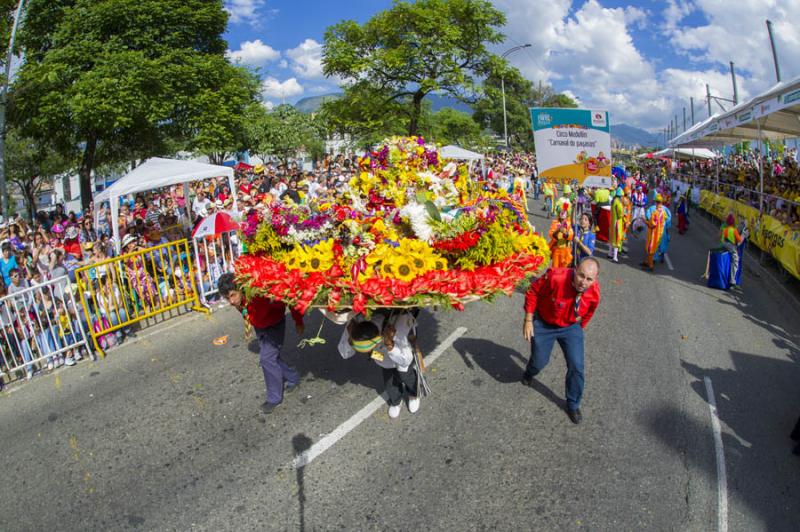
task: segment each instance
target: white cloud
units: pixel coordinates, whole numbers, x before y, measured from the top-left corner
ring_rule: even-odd
[[[232,51],[228,50],[228,57],[235,62],[240,62],[243,64],[257,67],[276,60],[280,57],[280,53],[268,45],[264,44],[259,38],[254,41],[246,41],[240,44],[240,50]]]
[[[282,100],[298,96],[304,92],[303,86],[293,77],[282,82],[273,77],[268,77],[262,81],[261,92],[265,97],[275,99]]]
[[[273,9],[269,10],[264,9],[267,0],[225,0],[224,5],[225,9],[229,14],[229,23],[236,24],[246,23],[252,26],[258,26],[263,19],[273,17],[277,14],[277,10]]]
[[[648,21],[650,16],[646,10],[633,6],[629,6],[625,8],[625,20],[628,25],[634,26],[640,29],[646,29],[648,25]]]
[[[291,61],[291,68],[300,77],[306,79],[315,79],[324,78],[322,66],[322,45],[314,39],[308,38],[294,48],[286,50],[285,54]]]
[[[726,2],[719,0],[695,0],[694,8],[703,15],[707,23],[697,27],[674,27],[669,31],[670,41],[675,50],[694,60],[704,61],[725,68],[729,61],[734,61],[737,67],[746,73],[754,89],[765,89],[775,82],[773,64],[765,21],[771,18],[774,27],[780,61],[784,80],[800,74],[800,56],[796,52],[800,46],[800,33],[795,22],[800,11],[800,0],[738,0],[734,2]]]
[[[689,98],[694,97],[696,120],[706,118],[705,83],[709,83],[713,95],[731,99],[732,91],[728,63],[732,58],[736,63],[740,102],[775,83],[764,20],[770,15],[775,25],[784,80],[800,73],[800,55],[793,52],[800,48],[800,33],[790,24],[791,14],[800,12],[800,0],[786,0],[778,6],[774,0],[668,0],[660,14],[653,14],[636,7],[604,8],[600,0],[588,0],[578,7],[568,0],[494,0],[495,5],[505,13],[508,22],[504,30],[509,39],[495,50],[498,54],[515,45],[531,43],[531,48],[513,54],[509,59],[529,80],[554,83],[560,90],[580,99],[582,107],[609,109],[613,123],[626,123],[654,130],[662,129],[677,113],[682,128],[682,107],[690,115]],[[660,28],[666,44],[687,58],[685,67],[660,69],[661,57],[645,57],[636,46],[631,35],[631,28],[642,28],[645,24]],[[707,22],[696,28],[687,27],[686,18],[698,11]],[[721,110],[715,103],[714,112]]]

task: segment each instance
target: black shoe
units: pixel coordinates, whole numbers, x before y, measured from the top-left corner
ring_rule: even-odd
[[[794,447],[793,452],[794,455],[800,456],[800,444],[799,444]]]
[[[267,415],[273,412],[281,403],[272,403],[266,402],[261,405],[261,410],[263,414],[267,414]]]
[[[790,435],[790,438],[795,441],[800,441],[800,419],[799,419],[793,430]]]
[[[299,388],[300,383],[298,382],[299,383],[289,384],[285,387],[284,394],[285,395],[291,394],[293,392]]]
[[[576,425],[581,423],[582,419],[582,414],[579,408],[574,410],[569,409],[568,408],[567,413],[571,421]]]
[[[520,381],[522,384],[529,387],[533,385],[534,377],[534,376],[527,374],[529,373],[524,373]]]

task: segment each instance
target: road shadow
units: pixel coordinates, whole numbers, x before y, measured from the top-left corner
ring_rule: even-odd
[[[528,358],[516,351],[507,347],[499,345],[489,340],[472,338],[461,338],[454,342],[454,347],[468,369],[475,370],[476,365],[487,374],[502,384],[515,384],[521,387],[520,380],[523,374]],[[565,408],[566,402],[540,381],[534,379],[531,388],[559,408]]]
[[[345,361],[338,352],[338,344],[344,330],[344,325],[337,325],[323,317],[319,311],[310,311],[305,317],[305,332],[302,338],[313,338],[319,331],[319,336],[325,342],[303,348],[298,347],[301,338],[297,336],[292,323],[287,323],[283,352],[284,359],[299,372],[304,383],[319,379],[342,385],[350,383],[374,389],[379,393],[383,392],[383,382],[380,369],[369,357],[357,354]],[[439,321],[435,314],[423,308],[418,317],[417,335],[420,349],[426,354],[431,352],[438,345]]]
[[[477,364],[486,374],[491,376],[497,381],[504,384],[518,382],[522,375],[524,368],[527,363],[527,358],[515,350],[485,339],[469,338],[462,337],[455,341],[453,345],[467,367],[473,371]]]
[[[800,513],[800,499],[796,495],[800,485],[797,473],[800,461],[792,452],[793,443],[789,436],[800,412],[800,396],[797,385],[800,380],[800,369],[796,350],[787,347],[787,356],[784,360],[737,351],[730,351],[734,369],[706,368],[683,361],[682,366],[693,379],[690,386],[704,402],[708,400],[704,380],[705,376],[711,379],[716,399],[719,417],[723,427],[723,441],[729,480],[728,490],[731,498],[744,504],[763,522],[766,530],[797,530],[797,517]],[[694,421],[686,419],[681,412],[668,409],[651,413],[643,423],[668,446],[678,453],[685,453],[691,465],[699,469],[716,484],[715,462],[701,459],[697,452],[683,448],[674,437],[679,424],[690,434],[700,431],[708,449],[713,449],[710,425],[699,425]]]
[[[304,480],[305,466],[296,467],[297,497],[298,501],[299,523],[299,529],[301,532],[305,530],[305,504],[306,500],[305,489],[305,478]],[[312,447],[312,440],[306,435],[301,433],[295,435],[292,439],[292,445],[294,452],[294,456],[298,457]]]

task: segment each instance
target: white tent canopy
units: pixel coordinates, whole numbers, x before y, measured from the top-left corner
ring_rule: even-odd
[[[749,140],[771,139],[776,140],[800,137],[800,76],[791,80],[779,83],[750,100],[740,104],[728,111],[711,117],[672,139],[669,145],[682,147],[693,146],[698,147],[734,144]]]
[[[716,154],[710,150],[705,148],[669,148],[653,153],[654,157],[667,157],[673,159],[712,159],[717,158]]]
[[[119,204],[119,198],[128,195],[173,185],[219,177],[227,177],[231,191],[235,191],[234,172],[233,168],[196,162],[161,158],[150,158],[94,197],[95,204],[99,206],[100,202],[109,201],[111,209],[113,234],[115,245],[119,247],[119,228],[117,224]],[[98,215],[99,209],[95,209],[95,226],[98,226]],[[233,194],[234,210],[237,209],[236,194]]]
[[[453,145],[443,146],[439,151],[439,154],[442,158],[467,161],[483,160],[485,157],[481,154]]]

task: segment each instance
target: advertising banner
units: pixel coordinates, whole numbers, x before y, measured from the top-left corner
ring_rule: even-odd
[[[531,115],[539,174],[543,178],[567,184],[576,184],[591,188],[607,188],[611,186],[611,170],[612,166],[609,116],[607,111],[557,108],[531,108]]]
[[[750,232],[750,241],[758,247],[771,255],[794,277],[800,279],[800,232],[792,229],[778,220],[768,215],[760,216],[758,210],[747,205],[713,193],[709,191],[701,191],[700,207],[722,221],[730,212],[735,215],[738,222],[744,220]]]

